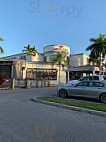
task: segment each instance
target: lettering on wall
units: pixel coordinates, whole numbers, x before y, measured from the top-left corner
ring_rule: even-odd
[[[65,49],[61,44],[61,46],[54,48],[54,50],[63,51],[68,52],[68,49]]]

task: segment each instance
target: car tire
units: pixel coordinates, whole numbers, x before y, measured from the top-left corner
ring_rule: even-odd
[[[59,91],[59,97],[65,98],[68,97],[67,91],[63,89]]]
[[[100,98],[100,101],[105,104],[106,104],[106,94],[102,94]]]

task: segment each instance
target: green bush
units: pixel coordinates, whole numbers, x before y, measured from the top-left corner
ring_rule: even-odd
[[[38,78],[29,78],[29,80],[38,80]]]

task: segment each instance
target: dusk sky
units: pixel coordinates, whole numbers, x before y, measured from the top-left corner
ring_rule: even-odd
[[[0,0],[0,36],[5,40],[2,42],[0,42],[0,47],[1,45],[5,52],[5,54],[0,57],[14,54],[21,53],[23,48],[29,44],[33,47],[35,45],[38,51],[38,52],[42,53],[43,52],[43,48],[45,45],[49,45],[60,44],[69,46],[71,49],[71,54],[81,53],[83,52],[87,54],[90,52],[86,52],[85,49],[91,44],[89,40],[91,38],[97,38],[100,32],[101,32],[106,35],[106,1],[104,0]]]

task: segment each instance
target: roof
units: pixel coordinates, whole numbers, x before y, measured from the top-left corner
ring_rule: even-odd
[[[25,55],[29,53],[27,52],[25,53],[21,53],[15,54],[8,56],[2,57],[5,58],[12,57],[12,56]],[[43,53],[40,53],[36,52],[39,54],[43,55]]]
[[[0,58],[0,61],[26,61],[22,59],[9,59],[5,58],[4,60],[4,58]]]
[[[69,55],[71,56],[82,55],[84,54],[88,56],[90,56],[84,53],[80,53],[78,54]]]

